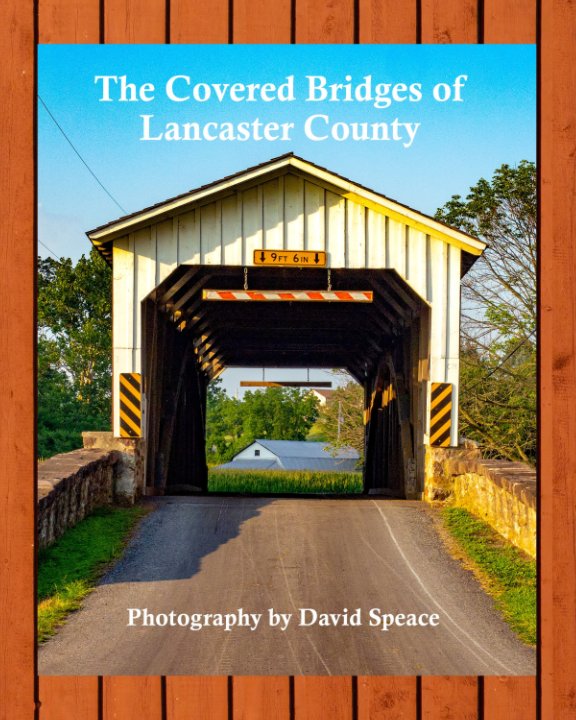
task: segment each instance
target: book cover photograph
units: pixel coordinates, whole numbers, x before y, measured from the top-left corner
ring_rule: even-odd
[[[38,200],[38,671],[40,675],[367,676],[530,676],[536,673],[537,424],[537,287],[536,46],[518,45],[42,45],[38,47],[37,184]]]

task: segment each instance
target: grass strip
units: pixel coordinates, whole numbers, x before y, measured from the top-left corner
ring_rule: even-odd
[[[462,508],[454,507],[445,507],[442,511],[445,526],[460,548],[472,562],[475,571],[486,590],[495,600],[497,606],[510,626],[525,643],[534,645],[536,640],[537,575],[535,561],[514,546],[508,543],[489,525]]]
[[[112,561],[120,556],[137,521],[150,510],[146,507],[135,506],[130,508],[109,507],[99,508],[75,526],[66,531],[55,543],[39,552],[38,563],[38,638],[41,643],[54,634],[70,612],[79,608],[85,596],[92,591],[97,581]]]
[[[344,494],[361,493],[363,489],[361,473],[349,473],[304,471],[293,472],[289,471],[222,470],[209,472],[208,490],[214,492],[263,493],[279,493]]]

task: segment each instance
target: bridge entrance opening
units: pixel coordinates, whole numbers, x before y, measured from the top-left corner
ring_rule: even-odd
[[[207,385],[227,367],[344,368],[364,389],[365,464],[363,474],[365,490],[383,490],[401,496],[414,491],[424,457],[415,443],[417,429],[422,430],[426,408],[423,390],[427,377],[429,306],[394,270],[266,268],[216,267],[180,265],[142,304],[143,382],[146,393],[146,484],[155,492],[170,492],[196,487],[206,491],[208,482],[205,449]],[[290,291],[314,291],[311,297],[320,298],[323,291],[332,292],[326,297],[341,299],[290,300]],[[285,299],[264,301],[259,291],[273,291]],[[220,290],[224,300],[212,300],[211,290]]]

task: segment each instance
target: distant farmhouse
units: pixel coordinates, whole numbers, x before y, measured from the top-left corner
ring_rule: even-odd
[[[329,389],[313,389],[309,392],[312,396],[316,397],[321,407],[324,407],[331,398],[335,390]]]
[[[219,470],[277,470],[310,471],[347,472],[356,471],[360,454],[352,448],[342,448],[334,449],[322,442],[267,440],[258,439],[235,455],[231,462],[218,466]]]

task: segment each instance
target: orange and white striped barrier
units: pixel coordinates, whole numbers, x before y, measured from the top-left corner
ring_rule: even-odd
[[[203,300],[214,301],[256,301],[275,302],[280,301],[313,302],[360,302],[369,303],[373,301],[373,291],[313,290],[281,290],[277,291],[267,290],[216,290],[204,289],[202,295]]]

